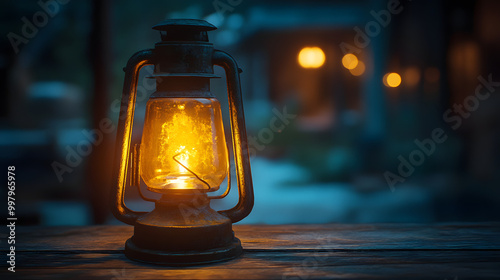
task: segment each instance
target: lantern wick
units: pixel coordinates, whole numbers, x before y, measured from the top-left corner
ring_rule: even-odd
[[[207,186],[209,191],[211,188],[211,186],[204,180],[199,177],[196,173],[191,170],[186,166],[178,160],[175,158],[177,157],[182,154],[180,153],[177,154],[173,156],[173,160],[177,162],[177,163],[183,167],[193,175],[199,180]]]

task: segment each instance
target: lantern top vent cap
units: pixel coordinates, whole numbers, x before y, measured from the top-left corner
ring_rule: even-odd
[[[211,24],[204,20],[194,19],[168,19],[154,26],[153,25],[153,29],[161,31],[168,31],[174,29],[180,29],[180,28],[188,30],[190,29],[200,31],[209,31],[217,29],[217,27]]]
[[[218,28],[204,20],[194,19],[168,19],[154,26],[153,25],[153,29],[161,32],[161,37],[162,41],[203,41],[208,42],[208,38],[207,31],[214,30]]]

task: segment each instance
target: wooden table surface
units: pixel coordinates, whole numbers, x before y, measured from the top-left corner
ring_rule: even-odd
[[[16,232],[16,273],[7,271],[6,258],[7,243],[2,241],[1,262],[3,267],[0,273],[0,279],[144,279],[428,279],[500,279],[500,224],[496,223],[444,224],[432,225],[400,224],[349,225],[339,224],[317,225],[277,225],[273,226],[233,225],[236,236],[241,239],[245,254],[238,259],[216,264],[193,267],[175,268],[144,264],[128,260],[123,253],[124,241],[132,235],[133,228],[129,226],[49,227],[17,227]],[[4,241],[7,234],[2,234]]]

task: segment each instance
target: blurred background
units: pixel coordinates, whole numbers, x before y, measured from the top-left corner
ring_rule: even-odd
[[[119,108],[126,62],[136,51],[154,47],[160,36],[151,27],[165,19],[176,18],[205,19],[219,28],[208,35],[215,47],[231,53],[244,71],[241,75],[255,193],[255,210],[240,223],[282,224],[287,223],[463,222],[500,220],[500,34],[500,2],[491,0],[469,1],[298,1],[224,0],[206,1],[114,0],[76,1],[64,0],[20,1],[0,1],[1,24],[0,65],[0,165],[4,171],[10,164],[16,167],[16,212],[20,224],[65,225],[118,224],[109,211],[108,198]],[[212,80],[212,90],[221,102],[226,129],[226,137],[230,135],[225,82],[224,78]],[[147,97],[137,103],[133,137],[140,140]],[[141,199],[135,189],[128,189],[126,197],[129,207],[139,210],[153,207]],[[228,209],[237,202],[236,187],[225,200],[211,202],[215,209]],[[144,85],[139,95],[146,97],[155,90]],[[142,70],[140,84],[149,82],[141,80],[153,70]],[[224,72],[216,66],[216,74],[224,77]],[[0,199],[6,201],[6,191],[1,191]]]

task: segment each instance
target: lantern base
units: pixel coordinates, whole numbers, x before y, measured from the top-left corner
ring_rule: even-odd
[[[239,239],[235,238],[230,246],[202,251],[178,252],[174,253],[157,250],[150,250],[137,247],[131,238],[127,240],[125,247],[125,255],[130,259],[136,261],[155,264],[173,266],[188,266],[205,264],[230,260],[242,255],[242,247]]]
[[[196,265],[228,260],[241,255],[242,251],[240,240],[235,237],[230,219],[210,208],[210,201],[205,193],[192,193],[188,195],[165,195],[157,202],[153,211],[139,218],[134,224],[134,235],[125,243],[125,255],[132,260],[156,264],[180,266]]]

